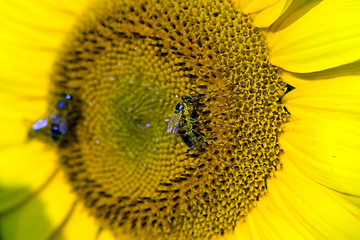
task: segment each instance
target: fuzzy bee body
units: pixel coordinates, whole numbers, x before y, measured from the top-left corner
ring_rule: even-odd
[[[204,135],[197,128],[198,123],[197,119],[197,109],[196,103],[192,98],[187,96],[183,96],[181,101],[176,106],[173,114],[168,125],[167,132],[171,134],[173,141],[178,134],[184,143],[188,146],[190,150],[200,150],[203,144],[206,143],[206,139]]]
[[[50,109],[50,113],[43,118],[35,122],[32,126],[29,133],[29,138],[37,138],[41,140],[48,141],[50,137],[54,141],[59,140],[62,136],[66,134],[67,130],[67,116],[72,98],[72,96],[68,94],[62,94],[61,97],[62,97],[56,104],[56,106]]]

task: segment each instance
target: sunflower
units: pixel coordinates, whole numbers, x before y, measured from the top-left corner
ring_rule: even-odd
[[[88,1],[36,1],[28,2],[15,0],[2,3],[1,10],[1,110],[0,225],[0,239],[278,239],[358,239],[360,235],[360,130],[359,126],[360,86],[357,79],[360,73],[360,22],[358,1],[285,1],[281,0],[185,1]]]

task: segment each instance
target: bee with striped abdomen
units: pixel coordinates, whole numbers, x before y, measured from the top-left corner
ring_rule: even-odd
[[[197,119],[198,115],[197,111],[197,104],[191,97],[187,96],[183,96],[182,101],[177,104],[175,108],[174,112],[169,122],[167,129],[167,133],[170,133],[173,141],[178,134],[184,143],[188,146],[190,150],[202,150],[202,145],[206,143],[206,139],[203,133],[202,134],[198,128],[199,123]]]

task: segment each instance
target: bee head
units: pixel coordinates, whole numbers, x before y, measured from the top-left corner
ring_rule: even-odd
[[[56,106],[58,110],[64,110],[68,108],[69,107],[68,103],[71,99],[72,101],[72,96],[68,94],[62,93],[61,96],[63,99],[59,101],[58,101]]]
[[[175,108],[175,112],[174,110],[175,113],[179,113],[179,112],[184,110],[184,105],[181,101],[181,103],[178,103]]]

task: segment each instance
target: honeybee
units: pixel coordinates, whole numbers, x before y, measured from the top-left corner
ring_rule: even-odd
[[[174,112],[168,124],[167,133],[171,134],[172,140],[173,142],[178,133],[184,143],[188,146],[190,150],[201,150],[204,143],[206,143],[206,139],[203,133],[200,132],[197,128],[198,122],[195,118],[198,116],[197,111],[197,105],[195,101],[191,97],[187,96],[183,96],[182,101],[177,104],[175,108]]]
[[[37,121],[33,124],[29,132],[29,138],[38,138],[41,140],[47,141],[50,136],[54,141],[60,140],[61,136],[66,134],[67,130],[67,116],[72,98],[72,96],[68,94],[61,94],[61,99],[57,102],[55,107],[50,110],[50,114],[44,118]]]

